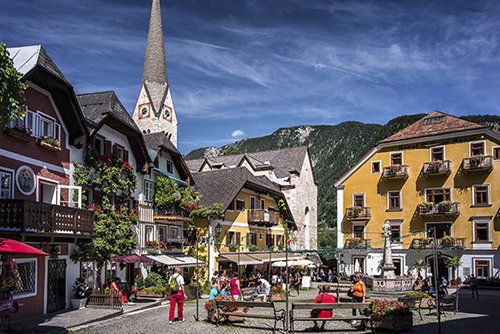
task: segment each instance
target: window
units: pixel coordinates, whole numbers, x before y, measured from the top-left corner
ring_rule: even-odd
[[[16,261],[20,282],[12,293],[16,297],[20,297],[26,295],[36,294],[37,272],[37,259],[16,259]]]
[[[444,117],[445,116],[437,116],[433,117],[429,117],[424,119],[424,125],[429,125],[441,123]]]
[[[396,153],[391,153],[390,157],[391,165],[393,166],[397,166],[397,165],[401,166],[403,164],[402,153],[400,152]]]
[[[120,161],[123,161],[124,159],[124,148],[121,146],[117,144],[116,143],[113,147],[113,154],[114,158]]]
[[[353,225],[353,237],[355,238],[364,239],[364,225]]]
[[[179,234],[179,228],[177,227],[170,227],[170,238],[176,239],[180,237]]]
[[[153,182],[149,181],[150,180],[145,180],[144,183],[144,193],[145,201],[149,202],[153,202],[154,192],[154,188],[153,190],[154,185]]]
[[[500,160],[500,146],[496,146],[498,147],[493,147],[492,149],[493,153],[492,151],[493,159],[496,160]]]
[[[5,170],[0,170],[0,199],[8,199],[13,198],[13,173]]]
[[[489,186],[487,185],[475,185],[477,186],[473,186],[473,205],[482,206],[489,205]]]
[[[364,207],[365,205],[365,198],[364,194],[355,194],[353,197],[353,206],[356,207]]]
[[[252,232],[248,233],[247,237],[248,243],[248,245],[257,245],[257,234],[255,232]]]
[[[252,197],[250,197],[250,209],[254,210],[257,209],[257,203],[256,198]]]
[[[444,147],[440,146],[441,147],[435,147],[431,148],[431,161],[443,161],[444,159]]]
[[[245,201],[240,199],[236,199],[236,210],[242,211],[245,210]]]
[[[426,189],[426,201],[438,204],[444,201],[451,201],[451,189],[449,188],[437,188],[433,189]]]
[[[427,237],[432,239],[433,235],[434,227],[436,230],[436,237],[437,239],[441,239],[447,236],[451,236],[451,224],[449,223],[428,223],[427,225],[426,223]]]
[[[227,210],[234,210],[235,207],[234,202],[235,201],[231,201],[231,202],[228,207]]]
[[[491,277],[490,276],[490,261],[488,260],[481,260],[475,259],[474,262],[475,269],[476,273],[476,277],[487,278]]]
[[[228,231],[230,232],[227,232],[226,240],[226,244],[239,244],[239,240],[237,240],[237,234],[239,234],[239,233],[232,231]]]
[[[39,115],[38,132],[38,137],[48,137],[57,138],[55,134],[55,124],[54,120],[50,119],[50,118]]]
[[[400,210],[401,208],[401,195],[399,191],[389,191],[388,194],[388,209],[391,210]]]
[[[262,199],[260,201],[260,209],[265,209],[265,201],[266,200]]]
[[[154,227],[149,225],[146,225],[145,228],[145,242],[155,241],[154,240]]]
[[[159,241],[166,241],[167,239],[167,227],[165,226],[159,226],[158,229],[158,237]]]
[[[401,224],[399,223],[391,223],[391,229],[390,227],[391,232],[391,236],[390,241],[391,239],[391,243],[401,243]]]
[[[104,154],[104,144],[105,140],[104,138],[99,136],[95,136],[94,141],[94,147],[95,153],[99,156],[105,155]]]
[[[374,174],[380,174],[381,172],[381,162],[379,161],[373,161],[371,167],[371,173]]]
[[[474,242],[489,242],[489,223],[485,222],[475,222],[474,225],[474,234],[475,232],[474,238]]]
[[[284,245],[284,239],[283,235],[277,235],[276,238],[276,245],[279,247],[283,247]]]
[[[476,142],[470,144],[470,155],[473,156],[484,155],[485,151],[485,143],[483,142]]]
[[[172,161],[167,160],[166,163],[166,167],[167,171],[169,174],[173,174],[173,165]]]

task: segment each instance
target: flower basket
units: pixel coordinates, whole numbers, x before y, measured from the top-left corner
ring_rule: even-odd
[[[399,331],[410,330],[413,325],[413,317],[411,312],[405,315],[390,315],[382,317],[373,317],[371,323],[371,329],[381,329],[398,332]]]
[[[11,136],[26,142],[33,141],[34,139],[35,138],[31,136],[31,130],[26,128],[21,127],[16,127],[12,128],[7,128],[3,131],[7,134]]]
[[[48,138],[43,138],[39,141],[39,145],[43,148],[52,151],[61,151],[61,148],[59,143],[57,139],[46,137]]]

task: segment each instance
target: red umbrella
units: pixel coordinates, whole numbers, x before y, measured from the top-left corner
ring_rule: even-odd
[[[15,240],[4,238],[0,238],[0,254],[7,253],[7,254],[26,255],[35,255],[48,256],[49,254],[40,250],[29,245]]]

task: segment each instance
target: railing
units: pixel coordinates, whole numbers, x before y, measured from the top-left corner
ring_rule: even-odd
[[[35,233],[58,233],[65,234],[69,233],[81,235],[91,235],[94,227],[94,213],[93,211],[74,208],[31,201],[14,199],[0,199],[0,228],[11,229],[15,231]]]
[[[490,171],[493,167],[493,157],[491,156],[483,156],[477,155],[479,156],[473,156],[469,158],[464,158],[462,166],[463,166],[463,170],[467,172],[480,171]]]
[[[345,217],[348,219],[354,220],[359,219],[359,220],[368,219],[371,217],[371,212],[370,208],[366,207],[353,207],[351,208],[347,208],[346,211]]]
[[[423,174],[426,175],[436,175],[447,174],[451,173],[451,161],[447,160],[443,160],[445,161],[434,161],[426,163],[424,163],[423,170]]]
[[[144,222],[153,223],[154,221],[154,213],[153,208],[151,204],[142,203],[138,205],[138,221],[140,222]]]
[[[279,213],[275,211],[266,210],[262,209],[249,209],[251,210],[247,210],[248,214],[248,224],[267,225],[277,225],[279,221]]]
[[[344,244],[344,248],[351,249],[366,249],[370,248],[371,244],[371,240],[369,239],[349,238],[347,239],[346,239]]]
[[[460,213],[459,207],[459,203],[455,202],[451,202],[445,201],[447,202],[435,203],[430,202],[422,203],[417,206],[417,211],[419,215],[423,217],[434,216],[458,216]]]
[[[465,238],[456,238],[448,236],[437,240],[437,248],[444,249],[465,249]],[[434,240],[431,238],[414,238],[410,246],[411,249],[432,249],[434,246]]]
[[[161,216],[173,216],[188,217],[189,215],[188,213],[177,205],[166,205],[164,206],[155,206],[154,209],[154,216],[155,218]]]
[[[391,166],[383,168],[382,178],[387,179],[398,179],[407,178],[408,176],[408,166],[402,165],[391,165]]]

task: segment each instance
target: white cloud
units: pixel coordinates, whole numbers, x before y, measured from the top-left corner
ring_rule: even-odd
[[[246,133],[242,130],[240,129],[236,129],[238,130],[233,131],[231,135],[232,135],[233,138],[237,138],[242,136]]]

